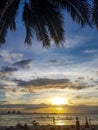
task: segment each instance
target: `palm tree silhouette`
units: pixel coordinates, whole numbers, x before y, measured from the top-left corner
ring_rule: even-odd
[[[62,9],[68,12],[74,21],[81,25],[81,26],[85,26],[86,24],[90,25],[89,19],[90,15],[89,5],[88,0],[1,0],[0,3],[0,45],[1,45],[6,42],[6,36],[9,29],[12,31],[15,31],[16,29],[16,19],[15,19],[18,13],[20,3],[21,4],[23,4],[22,17],[22,21],[25,27],[26,31],[25,43],[28,45],[31,45],[33,36],[36,35],[37,39],[42,42],[44,47],[49,47],[51,42],[51,40],[53,40],[57,46],[64,41],[64,30],[63,25],[64,21],[64,17],[62,14]],[[94,22],[96,22],[96,19],[93,19]],[[98,21],[97,19],[97,24],[95,25],[98,25]],[[93,16],[97,14],[95,13],[94,13]]]
[[[93,12],[92,15],[92,20],[94,24],[97,28],[98,30],[98,0],[94,0],[94,2],[92,12]]]

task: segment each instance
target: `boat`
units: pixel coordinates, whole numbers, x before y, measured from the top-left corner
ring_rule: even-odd
[[[14,109],[12,112],[8,111],[7,114],[21,114],[21,112],[19,111],[16,112]]]
[[[21,112],[19,111],[17,111],[17,114],[21,114]]]
[[[12,111],[12,114],[16,114],[15,111]]]
[[[7,113],[7,114],[11,114],[9,110]]]

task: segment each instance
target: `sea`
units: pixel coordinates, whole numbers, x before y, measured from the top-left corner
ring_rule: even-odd
[[[21,123],[23,126],[25,123],[32,126],[35,121],[38,125],[75,125],[76,119],[76,117],[78,117],[81,125],[85,125],[86,119],[86,118],[88,119],[88,123],[91,125],[98,125],[98,115],[84,114],[49,114],[45,113],[47,114],[31,113],[33,114],[29,113],[31,114],[26,113],[28,114],[24,113],[26,114],[20,113],[22,114],[0,114],[0,126],[15,126],[18,124],[16,123]]]

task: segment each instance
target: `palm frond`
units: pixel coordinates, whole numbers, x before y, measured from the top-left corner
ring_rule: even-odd
[[[27,0],[27,3],[26,0],[24,1],[26,2],[22,2],[24,5],[22,19],[25,26],[26,31],[25,44],[30,45],[32,44],[33,32],[34,32],[38,40],[42,42],[44,44],[42,45],[46,47],[50,46],[51,42],[51,40],[53,40],[57,46],[64,41],[64,32],[63,25],[64,19],[62,13],[62,9],[66,9],[67,11],[71,16],[73,20],[74,21],[78,23],[82,26],[86,25],[87,24],[91,26],[90,20],[90,8],[88,0]],[[21,0],[1,0],[0,3],[0,44],[3,44],[5,41],[6,35],[8,30],[14,31],[16,30],[15,17],[16,17],[18,8]],[[93,15],[93,22],[96,26],[98,29],[98,1],[96,0],[94,0]]]
[[[98,0],[94,0],[94,4],[92,10],[93,14],[92,12],[92,21],[95,25],[97,28],[98,30]]]
[[[10,25],[10,29],[11,31],[15,31],[16,29],[16,25],[15,20],[13,20]]]
[[[15,21],[15,17],[16,17],[19,4],[20,0],[16,0],[18,1],[14,1],[11,5],[7,10],[2,18],[0,22],[0,42],[2,45],[5,41],[6,35],[9,28],[12,30],[15,30],[16,28]]]
[[[36,19],[36,25],[34,24],[35,27],[34,27],[34,29],[36,33],[37,38],[38,40],[43,42],[43,47],[47,47],[50,46],[50,40],[49,40],[48,32],[44,22],[43,20],[42,17],[39,17],[40,14],[35,15],[35,19]],[[37,12],[36,12],[37,13]],[[38,15],[38,16],[37,16]]]
[[[0,3],[0,17],[1,17],[3,12],[6,5],[6,0],[1,0]]]
[[[14,0],[3,0],[3,2],[0,1],[0,12],[1,10],[0,15],[0,22],[1,20],[7,11],[10,6],[16,1]]]
[[[34,26],[33,26],[37,34],[38,40],[39,38],[42,42],[43,40],[43,46],[48,46],[50,45],[50,41],[49,38],[54,40],[55,44],[58,45],[64,40],[64,36],[63,23],[63,18],[58,8],[51,3],[50,1],[46,0],[37,0],[33,1],[31,0],[31,8],[33,16],[33,22]]]
[[[73,20],[74,21],[78,23],[82,26],[85,26],[83,25],[87,24],[91,26],[91,24],[89,20],[90,14],[90,7],[88,2],[86,1],[88,0],[50,0],[53,4],[61,8],[66,9],[68,13],[70,13],[71,16]]]
[[[31,21],[30,23],[31,19],[31,11],[29,7],[28,3],[25,2],[24,8],[23,11],[22,19],[24,23],[26,30],[25,44],[30,45],[32,44],[32,36],[33,38],[32,32],[32,28],[31,30],[32,26],[31,28]]]
[[[45,20],[42,14],[40,3],[41,0],[32,0],[34,1],[31,0],[30,3],[31,7],[30,5],[30,9],[31,13],[30,12],[29,26],[35,31],[36,35],[36,36],[38,40],[43,42],[43,46],[47,47],[50,46],[50,43],[48,31],[45,23]]]
[[[47,47],[48,46],[50,45],[49,36],[48,38],[47,30],[45,26],[45,23],[42,18],[42,14],[41,16],[39,10],[36,9],[38,8],[34,5],[33,7],[34,2],[35,2],[37,1],[33,1],[33,5],[31,0],[31,3],[32,7],[27,4],[29,3],[25,3],[23,15],[23,21],[26,29],[26,33],[25,44],[26,42],[29,46],[30,45],[32,44],[32,40],[31,38],[33,37],[32,32],[32,30],[35,31],[37,39],[43,42],[43,46]]]
[[[58,44],[61,43],[64,41],[64,37],[63,22],[63,18],[59,9],[60,8],[58,8],[50,3],[51,2],[46,1],[45,6],[43,11],[46,22],[49,29],[50,34],[51,38],[53,38],[54,41],[56,45],[60,45]]]

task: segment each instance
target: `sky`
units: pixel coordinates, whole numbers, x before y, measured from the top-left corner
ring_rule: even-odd
[[[24,112],[42,112],[42,113],[46,112],[53,113],[55,112],[62,113],[62,112],[67,113],[98,113],[98,54],[98,31],[87,26],[82,28],[71,19],[67,13],[65,16],[65,22],[64,26],[65,32],[65,39],[64,46],[56,47],[52,40],[50,48],[43,48],[42,43],[35,39],[35,36],[32,40],[33,44],[29,47],[24,44],[25,31],[22,23],[17,18],[17,31],[13,33],[9,31],[6,39],[6,43],[0,48],[0,111],[3,112],[10,110],[20,110]],[[56,103],[58,104],[53,103],[53,99],[55,99],[58,97],[63,99],[66,101],[64,104]]]

